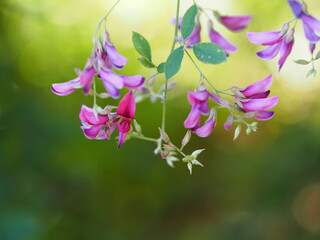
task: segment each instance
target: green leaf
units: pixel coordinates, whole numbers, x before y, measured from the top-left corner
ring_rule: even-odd
[[[194,53],[198,60],[206,64],[218,64],[226,61],[226,55],[222,48],[219,46],[213,43],[201,43],[194,45],[193,48]]]
[[[295,63],[302,65],[307,65],[311,62],[301,59],[297,60],[294,60]]]
[[[307,77],[308,77],[312,75],[315,77],[317,72],[316,71],[315,69],[311,69],[307,74],[306,78]]]
[[[184,50],[182,46],[173,51],[169,56],[165,64],[165,76],[167,80],[173,77],[179,71],[184,54]]]
[[[144,67],[149,68],[155,68],[156,66],[152,63],[146,59],[144,58],[139,58],[138,60]]]
[[[146,38],[143,37],[143,36],[136,32],[133,32],[132,38],[133,44],[136,50],[139,54],[150,62],[152,63],[152,61],[151,50],[150,45]]]
[[[185,39],[190,36],[194,29],[196,25],[195,18],[197,14],[198,10],[196,5],[193,5],[187,10],[182,20],[181,30],[181,34],[184,39]]]
[[[164,62],[160,64],[159,65],[157,68],[158,73],[164,73],[165,69],[165,62]]]

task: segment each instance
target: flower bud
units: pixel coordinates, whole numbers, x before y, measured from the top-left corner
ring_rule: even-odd
[[[242,128],[242,125],[238,125],[235,131],[234,138],[233,140],[236,140],[241,132]]]
[[[191,138],[191,132],[192,131],[188,130],[182,141],[181,146],[182,144],[182,147],[186,146],[189,142]]]
[[[197,159],[198,155],[202,153],[205,149],[201,149],[194,151],[191,155],[191,156],[193,159]]]
[[[164,142],[169,143],[170,141],[170,139],[168,135],[160,128],[159,129],[161,137],[162,138]]]

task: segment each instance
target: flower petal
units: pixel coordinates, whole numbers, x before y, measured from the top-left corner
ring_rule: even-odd
[[[118,106],[117,113],[115,113],[119,116],[122,116],[130,119],[134,119],[135,116],[136,106],[135,100],[133,95],[132,91],[131,91],[127,93],[120,102]]]
[[[273,97],[260,99],[252,99],[248,101],[244,102],[241,102],[245,111],[263,111],[271,109],[277,105],[278,101],[278,97],[276,96]]]
[[[304,32],[307,39],[312,43],[317,43],[320,39],[320,37],[316,35],[316,34],[312,28],[307,24],[303,24]]]
[[[224,124],[224,129],[229,131],[231,129],[234,118],[234,116],[233,115],[229,115],[225,123]]]
[[[294,42],[294,39],[288,43],[287,44],[286,39],[285,37],[282,41],[282,42],[280,50],[280,57],[278,62],[279,70],[280,71],[285,62],[287,58],[290,54],[291,53]]]
[[[128,61],[125,57],[121,55],[111,43],[107,42],[106,41],[105,47],[107,54],[107,59],[108,57],[113,66],[117,69],[122,69],[128,62]]]
[[[88,94],[91,87],[92,82],[95,74],[96,74],[94,67],[89,67],[91,68],[86,68],[80,75],[80,83],[84,88],[84,92],[86,95]]]
[[[267,98],[270,94],[270,90],[267,91],[262,93],[256,94],[252,96],[249,97],[252,99]]]
[[[235,52],[237,51],[237,47],[230,42],[219,33],[212,28],[211,28],[209,33],[210,41],[220,46],[226,53]]]
[[[91,125],[95,125],[104,124],[109,120],[108,116],[104,115],[98,114],[97,119],[96,118],[94,115],[94,112],[93,108],[90,108],[84,105],[83,104],[80,112],[79,117],[82,123],[88,124]]]
[[[124,86],[130,89],[137,89],[141,88],[144,84],[145,80],[146,79],[141,76],[143,75],[126,76],[124,75],[120,77],[123,79]]]
[[[115,99],[119,98],[121,94],[120,93],[114,86],[106,82],[103,82],[103,84],[107,92],[111,97]]]
[[[216,122],[215,118],[213,117],[211,118],[207,121],[205,123],[202,127],[198,128],[195,132],[199,137],[208,137],[212,132],[215,126]]]
[[[101,69],[98,77],[104,82],[106,82],[114,87],[118,89],[122,89],[124,86],[124,82],[122,76],[120,76],[117,74],[111,71],[105,70],[106,69]]]
[[[104,126],[105,125],[95,125],[88,127],[83,127],[82,125],[81,129],[82,129],[85,136],[89,139],[96,139],[99,134]]]
[[[242,91],[240,91],[245,97],[249,98],[252,96],[266,92],[271,86],[272,84],[273,79],[273,75],[271,74],[269,75],[263,79],[252,84],[248,86]]]
[[[297,18],[300,18],[303,13],[303,9],[301,4],[298,1],[294,0],[289,0],[288,2],[290,6],[292,11]]]
[[[263,50],[259,52],[257,52],[258,57],[264,60],[268,60],[272,59],[277,56],[277,55],[279,52],[281,46],[281,42],[274,44],[269,46]]]
[[[256,116],[254,117],[256,120],[265,121],[270,119],[274,116],[274,112],[270,111],[258,111]]]
[[[192,105],[202,103],[203,101],[207,101],[207,100],[209,96],[208,92],[206,91],[188,91],[188,99],[191,105],[192,103]]]
[[[320,33],[320,19],[319,21],[316,17],[315,19],[314,17],[307,14],[303,14],[301,18],[301,19],[303,23],[304,24],[309,26],[309,27],[315,31]]]
[[[61,96],[65,96],[70,94],[79,88],[81,88],[80,81],[80,79],[78,78],[76,79],[62,83],[60,83],[52,84],[52,85],[51,89],[54,94]]]
[[[184,126],[185,128],[189,128],[191,129],[197,126],[199,124],[196,124],[200,121],[201,117],[201,114],[199,110],[198,111],[198,107],[197,105],[193,105],[191,110],[188,116],[184,122]]]
[[[248,32],[247,35],[248,40],[254,44],[261,45],[272,45],[281,41],[282,39],[280,36],[281,31],[270,31],[268,32]]]
[[[235,32],[240,31],[247,27],[247,25],[251,22],[252,18],[250,15],[247,15],[243,16],[221,16],[219,19],[222,24],[230,30]]]
[[[118,150],[124,142],[127,134],[130,130],[131,126],[130,125],[130,120],[129,118],[125,118],[119,123],[118,127],[119,133],[118,146]]]

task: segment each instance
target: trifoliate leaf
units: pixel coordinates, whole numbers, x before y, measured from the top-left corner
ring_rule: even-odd
[[[195,28],[196,24],[195,19],[198,11],[196,5],[193,5],[188,9],[183,17],[181,25],[181,34],[184,39],[185,39],[190,36],[193,31]]]
[[[167,80],[171,78],[176,74],[177,74],[181,66],[181,63],[184,55],[184,51],[183,47],[178,47],[180,48],[175,49],[169,56],[165,64],[165,75]]]
[[[193,49],[194,53],[198,60],[206,64],[218,64],[226,61],[227,60],[226,55],[224,51],[221,47],[216,44],[212,43],[200,43],[193,45]]]

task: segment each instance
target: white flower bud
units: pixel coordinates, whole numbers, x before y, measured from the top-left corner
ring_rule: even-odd
[[[232,140],[236,140],[240,134],[242,129],[242,125],[238,125],[236,129],[235,130],[234,139]]]

